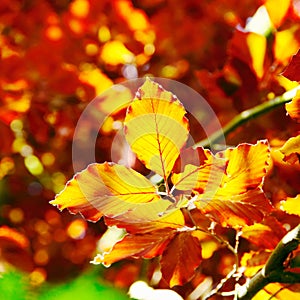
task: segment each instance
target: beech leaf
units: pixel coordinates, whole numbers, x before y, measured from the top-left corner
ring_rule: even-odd
[[[172,240],[162,255],[161,262],[161,269],[163,278],[167,281],[170,287],[177,285],[181,285],[187,282],[193,277],[195,273],[195,269],[198,267],[202,260],[201,250],[201,246],[199,240],[188,232],[184,232],[176,235]]]
[[[299,164],[300,162],[300,135],[298,135],[298,136],[290,138],[280,149],[279,151],[284,155],[284,161],[289,163],[292,164]]]
[[[170,204],[169,201],[162,200],[157,192],[156,188],[149,180],[139,173],[131,169],[124,166],[106,162],[102,164],[91,164],[84,170],[76,174],[67,184],[62,192],[56,196],[55,200],[51,201],[51,204],[55,205],[61,210],[68,208],[70,212],[75,213],[79,212],[87,219],[93,221],[99,220],[103,215],[118,218],[123,221],[128,220],[132,222],[145,222],[154,220],[159,218],[159,214],[167,209]]]
[[[259,141],[256,145],[242,144],[235,148],[230,148],[224,151],[217,153],[215,157],[209,151],[205,151],[207,159],[199,166],[187,165],[183,173],[173,174],[172,179],[175,188],[181,190],[191,189],[196,194],[194,203],[200,210],[218,221],[225,226],[235,226],[250,225],[261,220],[266,213],[271,211],[272,207],[263,193],[261,189],[263,179],[266,174],[270,158],[269,148],[266,141]]]
[[[163,229],[154,231],[153,232],[139,235],[126,234],[122,240],[116,243],[109,253],[99,254],[94,258],[93,263],[98,264],[102,263],[103,265],[108,266],[117,261],[130,257],[151,258],[160,255],[175,234],[175,231],[171,229]]]
[[[186,112],[184,108],[180,102],[172,93],[165,90],[158,84],[148,79],[147,79],[137,92],[134,100],[128,108],[125,120],[125,136],[132,150],[145,165],[148,168],[160,175],[166,180],[170,173],[178,156],[188,137],[189,130],[188,125],[188,121],[185,116]]]

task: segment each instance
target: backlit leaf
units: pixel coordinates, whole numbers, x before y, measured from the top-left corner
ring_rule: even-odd
[[[274,43],[273,48],[274,55],[277,61],[281,63],[287,63],[291,56],[296,53],[299,48],[300,44],[296,36],[297,34],[298,36],[299,26],[298,27],[297,25],[292,27],[285,30],[279,31],[275,33],[275,39]],[[286,46],[288,43],[289,47],[287,48]]]
[[[244,275],[248,277],[251,277],[255,275],[259,270],[263,268],[263,267],[267,261],[271,253],[272,252],[264,251],[258,251],[260,252],[255,251],[252,251],[244,253],[241,259],[241,266],[246,268],[245,269]]]
[[[299,194],[294,198],[289,197],[284,201],[282,201],[281,206],[281,208],[285,211],[290,214],[295,214],[299,216],[300,216],[300,194]]]
[[[171,228],[175,229],[184,227],[185,223],[185,220],[181,210],[173,210],[168,214],[162,215],[162,217],[156,219],[150,222],[136,223],[130,222],[126,222],[110,218],[105,217],[105,223],[109,226],[115,225],[120,228],[124,228],[129,233],[138,234],[142,233],[142,234],[150,232],[162,228]]]
[[[300,123],[300,90],[299,92],[298,90],[296,95],[292,100],[292,101],[286,104],[285,107],[287,111],[291,118]]]
[[[187,165],[183,173],[172,175],[172,180],[175,188],[181,190],[191,189],[196,195],[195,205],[202,211],[213,217],[224,225],[236,226],[243,225],[250,225],[262,219],[265,213],[271,210],[271,205],[262,192],[261,187],[269,163],[270,157],[269,149],[266,141],[260,141],[256,145],[242,144],[235,148],[230,148],[222,152],[217,153],[215,158],[210,152],[206,151],[206,159],[203,164],[199,166]]]
[[[272,283],[267,285],[264,289],[259,291],[252,299],[255,300],[263,300],[267,299],[282,300],[288,300],[286,299],[293,300],[298,300],[300,295],[300,289],[299,292],[296,292],[289,290],[288,286],[284,284],[274,283]],[[292,284],[291,287],[293,286]]]
[[[121,241],[117,242],[109,253],[105,253],[102,255],[99,254],[94,258],[93,263],[98,264],[103,263],[106,267],[117,261],[130,257],[134,257],[151,258],[160,255],[170,241],[170,239],[175,235],[175,231],[171,229],[163,229],[161,230],[157,230],[150,233],[143,234],[139,235],[135,235],[127,234]]]
[[[191,233],[185,232],[176,235],[174,239],[171,241],[167,248],[163,253],[161,260],[161,269],[163,278],[167,281],[170,287],[177,285],[181,285],[188,281],[193,277],[195,270],[199,265],[202,259],[201,252],[201,246],[199,240],[191,235]]]
[[[290,138],[280,149],[280,152],[284,155],[284,159],[283,160],[291,164],[299,164],[300,162],[300,135],[298,135],[298,136]]]
[[[258,78],[262,78],[264,71],[264,63],[266,51],[267,41],[265,36],[252,32],[235,31],[230,45],[229,52],[230,50],[230,55],[248,64],[251,69]]]
[[[150,169],[160,175],[165,179],[168,177],[181,150],[187,139],[189,130],[188,127],[188,122],[185,116],[186,112],[184,108],[177,98],[172,93],[165,90],[159,85],[148,78],[138,91],[134,100],[128,108],[127,114],[125,120],[125,135],[127,140],[133,151],[142,162]]]
[[[286,230],[282,226],[276,219],[271,217],[264,218],[263,224],[259,223],[249,226],[244,227],[242,231],[242,237],[246,239],[255,245],[263,249],[269,249],[271,250],[275,248],[282,238],[286,233]]]
[[[279,1],[275,0],[267,0],[264,4],[267,10],[271,20],[275,27],[278,28],[281,24],[288,11],[289,5],[290,7],[291,0],[283,0]]]
[[[73,179],[68,182],[64,190],[56,196],[55,200],[51,201],[51,204],[55,205],[61,210],[68,208],[70,212],[75,213],[79,212],[89,220],[96,221],[100,219],[103,215],[119,218],[121,220],[130,220],[134,222],[149,221],[159,218],[159,213],[164,212],[171,202],[162,200],[158,194],[154,185],[146,178],[134,170],[121,165],[106,162],[102,164],[91,164],[84,170],[76,174]]]

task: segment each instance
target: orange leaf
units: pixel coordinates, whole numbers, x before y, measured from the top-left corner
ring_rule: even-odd
[[[162,200],[158,194],[154,185],[145,177],[132,169],[128,168],[124,166],[106,162],[102,164],[91,164],[84,170],[76,174],[67,184],[64,190],[56,196],[55,200],[51,201],[51,204],[56,205],[61,210],[68,208],[70,212],[75,213],[79,212],[89,220],[93,221],[97,221],[104,215],[117,218],[124,221],[135,222],[145,222],[154,220],[159,218],[159,214],[167,209],[170,204],[169,201]]]
[[[137,92],[136,97],[132,103],[128,108],[127,114],[125,120],[125,135],[127,140],[133,151],[142,162],[150,169],[160,175],[166,180],[172,169],[181,149],[186,142],[189,132],[187,119],[185,117],[186,111],[180,102],[172,93],[165,90],[158,84],[148,79],[147,79]]]
[[[255,275],[259,270],[263,268],[269,257],[271,253],[272,252],[262,251],[258,251],[260,252],[255,251],[252,251],[244,253],[241,259],[241,266],[246,268],[245,269],[244,275],[248,277],[251,277]]]
[[[294,198],[288,197],[286,200],[281,202],[281,208],[286,212],[290,214],[294,214],[300,216],[300,204],[299,206],[300,200],[300,194],[299,194]]]
[[[171,228],[175,229],[177,228],[181,228],[185,226],[185,220],[181,210],[174,210],[158,219],[154,220],[150,222],[137,223],[127,222],[123,222],[115,219],[109,218],[105,218],[105,223],[109,226],[115,225],[120,228],[124,228],[129,233],[135,234],[139,233],[146,233],[154,231],[161,228]]]
[[[298,136],[290,138],[280,149],[279,151],[284,155],[284,159],[283,160],[291,164],[299,164],[300,162],[300,135],[298,135]]]
[[[260,79],[264,76],[264,63],[266,51],[267,41],[265,36],[252,32],[244,32],[236,30],[231,41],[230,48],[229,46],[230,55],[246,63],[257,77]]]
[[[271,250],[275,248],[282,238],[286,233],[286,230],[282,226],[280,222],[278,222],[274,217],[268,217],[270,218],[265,218],[263,224],[256,224],[249,226],[244,227],[242,231],[242,237],[248,240],[253,244],[264,249],[269,249]]]
[[[239,195],[230,195],[226,198],[215,198],[209,201],[205,204],[199,203],[197,200],[195,203],[198,208],[204,213],[212,217],[215,221],[219,222],[223,226],[238,227],[247,225],[251,225],[262,220],[264,216],[272,210],[272,207],[268,200],[263,193],[261,189],[255,189]]]
[[[99,254],[94,258],[93,263],[98,264],[103,263],[106,267],[117,261],[130,257],[134,257],[151,258],[160,255],[172,238],[175,233],[175,231],[171,229],[163,229],[161,230],[157,230],[150,233],[139,235],[135,235],[127,234],[121,241],[117,242],[109,253]]]
[[[296,95],[292,100],[292,101],[286,104],[285,107],[287,111],[291,118],[295,120],[296,122],[300,123],[300,90],[299,92],[298,90]]]
[[[182,285],[188,281],[194,276],[195,270],[200,264],[202,259],[201,250],[201,246],[199,240],[191,235],[192,234],[188,232],[184,232],[176,235],[175,237],[170,243],[162,255],[161,262],[161,269],[163,278],[167,281],[170,287],[177,285]]]
[[[262,219],[265,213],[271,211],[271,206],[261,190],[263,178],[266,173],[270,158],[268,144],[264,141],[260,141],[256,145],[242,144],[235,148],[230,148],[225,151],[217,153],[215,158],[211,153],[206,150],[206,155],[207,159],[199,166],[187,165],[183,173],[177,174],[173,174],[172,181],[174,185],[173,189],[186,190],[191,189],[196,195],[195,204],[202,212],[206,213],[225,225],[235,226],[244,225],[250,225]]]

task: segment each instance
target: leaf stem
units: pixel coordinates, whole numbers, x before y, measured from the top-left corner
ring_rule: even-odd
[[[300,90],[300,84],[294,88],[266,102],[260,104],[250,109],[244,111],[239,114],[232,119],[229,123],[219,130],[214,133],[209,137],[200,141],[200,142],[194,144],[193,148],[202,147],[209,147],[214,144],[218,142],[221,138],[227,135],[234,130],[249,120],[255,118],[272,110],[292,100],[292,98],[296,96],[297,91]]]

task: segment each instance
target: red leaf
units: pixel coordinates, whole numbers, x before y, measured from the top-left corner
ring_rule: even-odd
[[[299,71],[300,65],[300,50],[298,50],[298,52],[293,56],[291,61],[285,70],[285,71],[281,74],[290,80],[295,81],[300,81],[300,75]]]
[[[99,254],[95,257],[93,263],[97,264],[101,263],[108,266],[115,262],[129,257],[133,257],[150,258],[160,255],[170,241],[174,234],[174,230],[170,229],[163,229],[161,230],[153,231],[150,233],[138,235],[127,234],[121,241],[117,242],[109,253]]]
[[[191,279],[194,275],[195,270],[199,265],[202,259],[201,250],[201,246],[199,240],[191,235],[190,233],[186,232],[175,235],[176,236],[170,243],[166,249],[163,253],[161,260],[161,269],[163,278],[169,283],[170,287],[177,285],[182,285]]]

